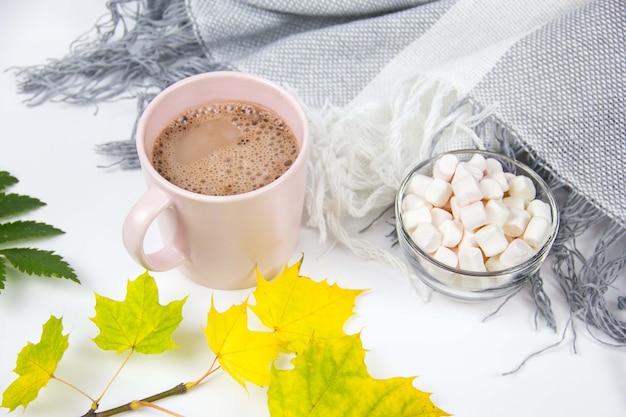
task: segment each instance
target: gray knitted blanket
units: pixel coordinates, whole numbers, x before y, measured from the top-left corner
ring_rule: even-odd
[[[55,98],[76,104],[95,103],[129,95],[137,99],[139,112],[159,90],[188,75],[220,69],[256,73],[286,86],[307,105],[314,141],[307,206],[309,224],[319,229],[322,239],[332,238],[364,257],[384,260],[411,275],[403,261],[390,248],[346,227],[347,219],[370,220],[388,207],[407,168],[432,153],[451,148],[486,147],[521,158],[540,172],[560,196],[562,225],[548,263],[555,272],[571,306],[572,318],[582,322],[600,342],[626,346],[626,323],[619,319],[619,309],[626,308],[625,288],[626,238],[626,3],[622,0],[531,0],[523,2],[504,0],[364,0],[301,2],[270,0],[112,0],[107,3],[111,15],[73,45],[69,55],[41,66],[20,69],[16,76],[21,90],[33,106]],[[132,139],[126,142],[105,143],[96,150],[112,156],[123,169],[138,166]],[[556,324],[539,276],[534,276],[529,287],[541,316],[556,330]],[[425,290],[411,280],[421,295]]]

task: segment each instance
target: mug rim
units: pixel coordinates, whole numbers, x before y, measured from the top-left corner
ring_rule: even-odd
[[[137,125],[135,141],[137,153],[143,170],[148,172],[154,181],[158,182],[159,185],[175,194],[194,200],[207,202],[212,201],[230,202],[247,199],[269,191],[297,173],[299,165],[306,164],[310,144],[308,119],[301,104],[294,95],[278,84],[265,78],[252,74],[235,71],[212,71],[189,76],[174,83],[164,89],[154,97],[146,107],[141,115]],[[175,91],[190,84],[213,78],[220,78],[234,80],[244,80],[256,82],[277,91],[287,101],[296,114],[302,121],[302,138],[298,141],[299,151],[292,165],[278,178],[266,185],[247,192],[229,195],[210,195],[192,192],[172,183],[159,174],[152,164],[146,148],[145,132],[150,114]],[[269,108],[280,115],[280,111]],[[187,109],[181,109],[179,113],[183,112]],[[257,103],[261,105],[267,106],[261,103]]]

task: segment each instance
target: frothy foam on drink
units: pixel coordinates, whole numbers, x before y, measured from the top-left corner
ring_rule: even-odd
[[[152,155],[152,164],[163,177],[172,183],[189,191],[209,195],[230,195],[244,193],[263,187],[281,176],[294,162],[300,150],[294,134],[287,124],[274,112],[257,104],[242,102],[219,102],[188,110],[164,128],[155,142]]]

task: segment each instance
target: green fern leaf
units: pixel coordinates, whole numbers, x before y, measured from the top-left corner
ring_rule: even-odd
[[[0,292],[2,289],[3,291],[5,287],[6,275],[6,268],[5,263],[2,257],[0,257]]]
[[[21,272],[32,275],[60,278],[66,278],[75,282],[79,282],[73,269],[65,262],[61,256],[55,254],[54,252],[31,248],[11,248],[0,250],[0,257],[4,257],[7,262]]]
[[[38,199],[24,195],[14,194],[12,193],[8,194],[0,193],[0,218],[4,218],[26,212],[47,205]]]
[[[41,238],[63,234],[63,231],[50,225],[43,223],[32,221],[16,221],[9,223],[0,223],[0,244],[4,244],[23,240]]]
[[[0,191],[1,191],[12,185],[17,183],[18,182],[17,178],[16,178],[11,175],[6,171],[0,171]]]

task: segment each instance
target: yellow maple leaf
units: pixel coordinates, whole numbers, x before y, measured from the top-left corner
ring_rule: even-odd
[[[285,343],[285,349],[296,353],[301,351],[308,343],[313,333],[318,340],[345,336],[343,327],[348,318],[352,316],[356,297],[366,290],[353,290],[341,288],[335,284],[331,285],[326,281],[317,282],[299,275],[302,258],[298,262],[285,268],[273,281],[267,281],[258,275],[257,286],[253,294],[257,304],[250,307],[264,325],[273,330],[277,338]]]
[[[268,391],[268,403],[271,417],[418,417],[437,417],[450,415],[434,405],[430,400],[430,394],[416,389],[412,383],[414,378],[399,377],[380,380],[373,378],[368,372],[364,361],[365,355],[359,334],[322,341],[312,338],[301,354],[293,360],[294,369],[288,370],[272,369],[272,382]]]
[[[221,313],[217,311],[212,302],[208,316],[207,326],[204,330],[208,345],[216,356],[220,366],[245,388],[245,381],[261,386],[268,385],[270,381],[271,369],[271,364],[278,355],[283,345],[271,332],[253,331],[248,328],[247,303],[236,305]]]

